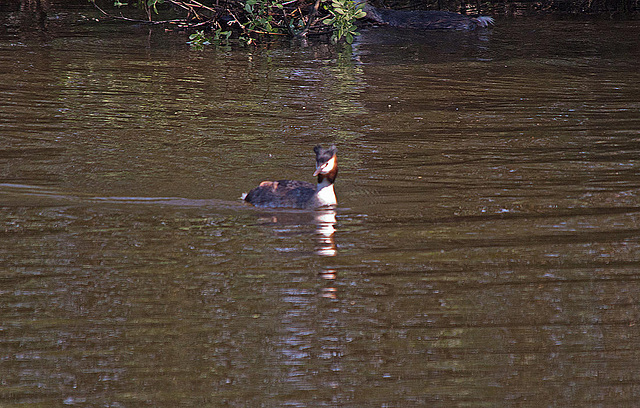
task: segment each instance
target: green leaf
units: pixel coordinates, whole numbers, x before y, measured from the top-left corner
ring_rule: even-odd
[[[347,33],[345,36],[345,39],[348,44],[352,44],[354,39],[353,35],[351,33]]]

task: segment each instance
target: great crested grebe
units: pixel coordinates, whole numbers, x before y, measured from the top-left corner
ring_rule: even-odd
[[[336,206],[337,202],[333,186],[338,171],[336,154],[338,149],[333,145],[327,149],[317,144],[314,149],[316,156],[316,169],[312,176],[317,176],[317,186],[307,182],[292,180],[264,181],[257,187],[253,189],[245,196],[244,200],[258,207],[283,207],[307,209],[328,206]]]
[[[466,30],[473,30],[477,28],[484,28],[494,24],[494,19],[486,16],[481,16],[473,17],[453,12],[434,10],[402,10],[382,9],[374,7],[365,0],[356,0],[356,4],[364,4],[363,9],[367,18],[381,24],[387,25],[392,27],[424,30],[441,29]]]

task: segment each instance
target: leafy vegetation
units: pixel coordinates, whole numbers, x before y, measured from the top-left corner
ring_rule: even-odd
[[[108,17],[115,19],[165,25],[170,29],[189,31],[193,36],[188,42],[195,47],[238,41],[243,44],[253,44],[277,37],[298,37],[323,36],[332,41],[351,43],[358,34],[356,22],[365,16],[360,1],[348,0],[88,0]],[[368,0],[372,5],[400,9],[441,9],[473,15],[477,14],[518,16],[538,14],[599,14],[612,18],[636,16],[640,13],[639,0],[534,0],[530,1],[502,0],[473,1],[445,0]],[[28,4],[48,4],[49,0],[40,0]],[[111,12],[106,11],[106,3],[111,7]],[[144,14],[139,16],[141,10]]]
[[[361,5],[356,5],[353,0],[200,0],[129,0],[114,0],[113,5],[121,9],[120,15],[108,12],[96,4],[96,0],[89,0],[108,17],[131,21],[143,21],[132,17],[126,17],[121,10],[142,10],[145,14],[145,22],[152,24],[166,24],[178,29],[193,31],[188,40],[193,47],[200,48],[210,44],[228,43],[231,38],[237,39],[243,44],[253,44],[277,36],[300,37],[325,35],[334,42],[345,41],[351,44],[357,34],[355,21],[366,16]],[[159,19],[158,17],[167,14],[180,14],[181,18]]]
[[[332,26],[334,30],[332,34],[332,41],[336,42],[344,37],[347,43],[351,44],[355,36],[359,34],[356,30],[357,28],[354,23],[358,19],[365,17],[366,13],[362,9],[364,5],[363,3],[357,5],[351,0],[332,0],[330,7],[327,7],[330,17],[324,20],[324,23]]]

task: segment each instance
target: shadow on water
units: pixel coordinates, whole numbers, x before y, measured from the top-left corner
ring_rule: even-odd
[[[488,53],[492,30],[460,31],[424,31],[381,27],[377,28],[373,27],[361,30],[361,34],[354,44],[354,53],[359,61],[368,64],[404,64],[452,62],[464,60],[480,60],[490,57]],[[402,60],[395,58],[399,53],[403,53]]]

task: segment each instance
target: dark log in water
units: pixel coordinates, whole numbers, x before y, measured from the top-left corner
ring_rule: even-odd
[[[485,28],[494,24],[494,18],[483,16],[473,17],[457,13],[445,11],[427,10],[397,10],[376,8],[365,2],[363,10],[366,12],[368,18],[378,23],[393,27],[425,30],[440,29],[469,30],[473,30],[477,28]]]

